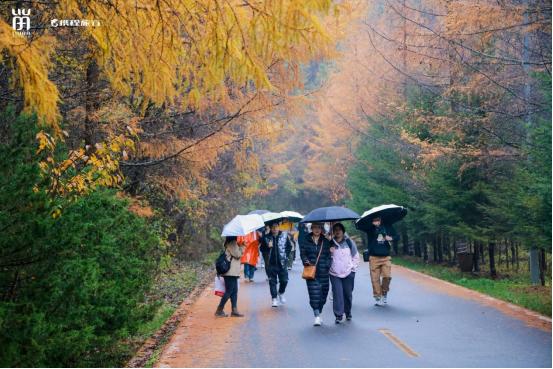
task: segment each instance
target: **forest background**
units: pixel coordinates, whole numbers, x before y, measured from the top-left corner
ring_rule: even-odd
[[[235,215],[257,208],[303,212],[325,205],[346,205],[360,213],[383,202],[407,206],[410,215],[398,226],[402,239],[393,248],[413,268],[441,267],[433,273],[464,283],[504,283],[508,296],[500,296],[542,312],[551,315],[551,3],[546,1],[406,0],[350,1],[246,1],[172,0],[130,1],[31,0],[0,3],[0,230],[0,365],[5,366],[122,366],[146,336],[168,317],[187,288],[197,283],[201,271],[210,267],[209,257],[221,247],[221,226]],[[29,35],[14,33],[12,9],[31,9]],[[52,27],[51,19],[94,19],[100,24],[87,27]],[[455,270],[460,264],[471,272],[458,275]]]

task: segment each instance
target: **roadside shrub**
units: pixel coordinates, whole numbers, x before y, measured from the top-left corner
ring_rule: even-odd
[[[0,229],[2,233],[0,240],[0,366],[120,366],[125,347],[120,342],[136,331],[140,323],[151,317],[153,308],[144,302],[145,293],[149,290],[158,265],[159,238],[150,229],[146,221],[128,210],[126,201],[117,197],[114,190],[97,190],[72,202],[61,199],[53,199],[42,190],[32,188],[41,181],[36,153],[36,118],[31,116],[16,116],[9,112],[0,117],[0,130],[3,134],[0,144]],[[51,215],[52,208],[62,205],[61,218],[53,219]]]

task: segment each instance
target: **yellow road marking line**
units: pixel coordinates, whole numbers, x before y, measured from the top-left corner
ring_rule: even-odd
[[[420,355],[411,348],[405,343],[395,336],[393,335],[389,329],[382,328],[377,330],[381,333],[393,343],[407,355],[410,357],[419,357]]]

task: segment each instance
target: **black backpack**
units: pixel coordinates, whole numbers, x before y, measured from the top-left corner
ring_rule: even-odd
[[[223,250],[216,260],[215,264],[216,272],[217,270],[217,275],[222,275],[226,273],[230,270],[231,265],[231,261],[228,260],[226,256],[226,252],[227,251]]]

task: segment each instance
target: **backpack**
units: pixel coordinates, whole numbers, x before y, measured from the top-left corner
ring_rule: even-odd
[[[217,275],[222,275],[226,273],[230,270],[231,265],[231,261],[228,260],[226,256],[226,250],[223,250],[216,260],[215,264],[216,272],[217,270]]]

